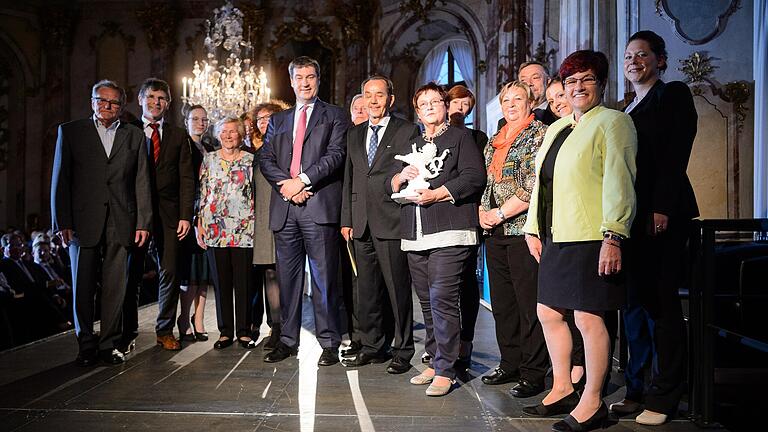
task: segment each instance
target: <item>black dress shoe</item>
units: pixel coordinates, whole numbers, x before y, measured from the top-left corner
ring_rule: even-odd
[[[355,357],[351,358],[345,358],[341,360],[342,365],[346,367],[358,367],[363,366],[369,364],[373,364],[384,363],[392,357],[390,355],[377,353],[373,354],[364,352],[359,352]]]
[[[94,352],[84,353],[80,352],[75,360],[75,365],[82,367],[89,367],[93,366],[98,363],[98,355]]]
[[[482,376],[481,380],[484,384],[489,385],[497,385],[504,384],[517,381],[519,378],[519,374],[506,371],[499,366],[492,371],[489,375]]]
[[[248,349],[252,349],[256,347],[257,346],[255,340],[251,339],[250,340],[238,339],[238,342],[243,348]]]
[[[116,345],[116,349],[121,352],[124,356],[134,351],[136,346],[136,342],[135,339],[128,342],[124,342],[122,341],[117,344]]]
[[[349,346],[346,348],[341,350],[341,355],[344,357],[351,357],[356,355],[361,352],[362,346],[361,342],[355,341],[351,341]]]
[[[519,398],[526,398],[534,396],[540,394],[544,389],[544,383],[533,383],[528,380],[524,378],[521,378],[518,383],[510,390],[510,394],[514,397]]]
[[[271,330],[269,337],[266,340],[263,346],[263,350],[273,350],[276,346],[280,339],[281,335],[281,328],[280,324],[273,324]]]
[[[324,348],[320,357],[318,361],[318,366],[330,366],[335,364],[339,362],[338,348]]]
[[[597,411],[588,419],[581,423],[576,420],[573,416],[569,415],[564,419],[553,424],[552,430],[556,432],[584,432],[607,427],[609,420],[609,410],[603,401]]]
[[[282,361],[289,357],[297,354],[297,349],[288,346],[282,342],[278,342],[274,350],[270,351],[264,356],[263,361],[269,363],[273,363]]]
[[[401,358],[395,357],[390,363],[386,369],[387,373],[392,374],[402,374],[410,370],[412,366],[410,362],[406,360]]]
[[[226,339],[218,340],[218,341],[214,343],[214,349],[220,350],[228,347],[232,345],[233,345],[233,341],[230,337]]]
[[[124,357],[122,353],[116,349],[110,350],[104,350],[99,353],[99,359],[105,363],[115,365],[120,364],[124,362]]]
[[[570,413],[576,406],[580,400],[578,393],[574,391],[568,395],[553,403],[547,405],[540,403],[536,405],[523,407],[522,411],[527,415],[535,417],[550,417]]]

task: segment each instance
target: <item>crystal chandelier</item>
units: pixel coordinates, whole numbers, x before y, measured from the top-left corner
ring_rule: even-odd
[[[206,37],[204,42],[207,60],[195,61],[191,78],[183,77],[183,92],[182,101],[188,105],[202,105],[213,122],[229,116],[239,117],[257,104],[269,101],[271,92],[267,84],[267,77],[262,67],[256,73],[256,66],[252,65],[253,47],[250,38],[250,27],[247,40],[243,38],[243,13],[232,5],[231,0],[227,0],[223,6],[213,11],[213,20],[206,20]]]

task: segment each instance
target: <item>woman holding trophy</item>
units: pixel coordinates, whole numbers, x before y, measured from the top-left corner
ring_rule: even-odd
[[[389,185],[394,199],[401,203],[401,221],[402,249],[407,252],[412,281],[421,305],[427,331],[426,350],[432,359],[428,369],[411,379],[413,385],[429,385],[426,391],[427,396],[443,396],[451,390],[455,375],[454,365],[459,354],[460,334],[459,292],[471,250],[477,247],[479,226],[477,201],[485,186],[485,172],[482,156],[469,132],[465,129],[448,126],[446,92],[433,82],[416,90],[412,103],[424,128],[424,134],[415,141],[412,154],[397,157],[405,164],[395,164],[398,168]]]

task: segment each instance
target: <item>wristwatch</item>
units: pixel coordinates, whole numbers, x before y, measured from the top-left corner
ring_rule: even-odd
[[[501,208],[497,208],[496,213],[499,218],[502,223],[506,218]]]

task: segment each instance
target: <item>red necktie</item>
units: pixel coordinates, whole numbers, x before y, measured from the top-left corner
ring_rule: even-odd
[[[159,131],[159,125],[156,123],[150,123],[149,126],[152,130],[151,138],[152,147],[152,151],[155,163],[155,164],[159,161],[160,147],[160,143],[161,141]]]
[[[296,128],[296,132],[293,147],[290,171],[291,178],[295,178],[298,174],[300,172],[303,143],[306,131],[306,126],[307,120],[306,111],[309,105],[304,105],[300,110],[300,114]]]

